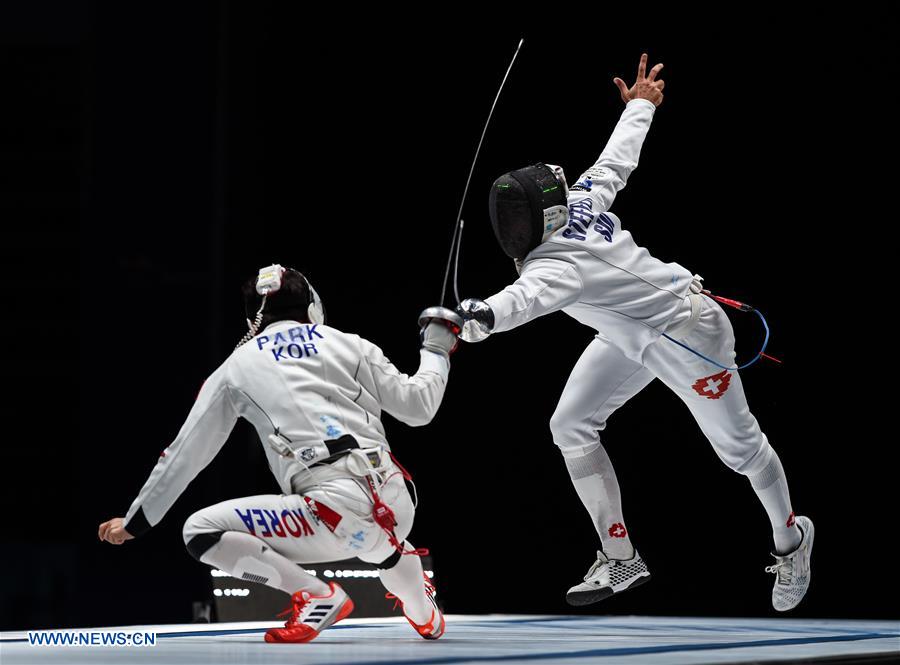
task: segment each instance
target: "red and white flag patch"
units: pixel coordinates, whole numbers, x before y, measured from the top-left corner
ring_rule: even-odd
[[[614,523],[608,530],[610,537],[617,538],[623,538],[627,535],[627,531],[622,523]]]
[[[328,506],[320,502],[308,497],[304,497],[311,514],[317,523],[323,523],[333,533],[342,519],[341,515]]]
[[[724,395],[730,385],[731,377],[731,373],[727,370],[723,370],[722,372],[706,377],[698,379],[692,386],[693,390],[703,397],[710,399],[719,399]]]

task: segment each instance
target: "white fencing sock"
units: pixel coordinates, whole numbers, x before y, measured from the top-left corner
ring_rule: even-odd
[[[402,555],[393,567],[386,569],[379,569],[379,576],[386,589],[397,597],[403,604],[403,611],[415,624],[423,625],[429,622],[432,617],[433,607],[428,599],[426,594],[424,573],[419,555]],[[408,542],[403,547],[412,549]]]
[[[571,452],[563,451],[565,462],[576,492],[590,515],[600,537],[603,551],[608,558],[626,560],[633,558],[634,550],[627,532],[622,514],[620,488],[609,457],[602,445],[598,443],[588,453],[571,456]]]
[[[218,542],[207,550],[200,558],[202,562],[229,573],[236,578],[264,584],[291,594],[300,590],[307,591],[313,595],[327,595],[331,592],[328,585],[309,574],[301,567],[277,552],[261,540],[249,534],[235,531],[225,531]]]
[[[802,535],[794,521],[794,515],[791,505],[788,487],[783,468],[777,453],[770,447],[771,453],[770,462],[758,473],[748,477],[753,488],[764,507],[772,525],[776,553],[783,555],[793,552],[800,544]]]

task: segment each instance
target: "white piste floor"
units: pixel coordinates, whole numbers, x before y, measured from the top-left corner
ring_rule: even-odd
[[[348,619],[328,629],[312,643],[292,645],[274,645],[263,642],[262,633],[277,622],[136,626],[84,630],[118,630],[156,632],[156,646],[33,646],[27,632],[0,632],[0,664],[53,663],[104,665],[113,663],[220,664],[255,663],[302,665],[324,664],[371,665],[390,663],[441,665],[492,663],[562,663],[571,665],[593,663],[760,663],[826,659],[830,662],[887,662],[890,657],[900,660],[900,621],[631,617],[487,615],[483,616],[449,615],[445,636],[436,642],[421,640],[402,619]]]

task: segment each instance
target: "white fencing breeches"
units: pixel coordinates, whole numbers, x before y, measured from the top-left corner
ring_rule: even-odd
[[[682,399],[721,460],[730,468],[752,478],[767,474],[777,462],[777,457],[750,411],[739,374],[721,369],[662,337],[645,350],[642,364],[629,359],[599,333],[586,349],[572,371],[550,423],[554,441],[561,450],[577,492],[591,515],[604,546],[618,549],[624,559],[631,548],[621,511],[618,484],[610,462],[600,443],[599,431],[604,429],[611,414],[657,377]],[[681,335],[674,337],[688,346],[726,366],[734,366],[735,357],[733,329],[724,311],[712,300],[702,295],[699,319]],[[687,298],[684,307],[691,307]]]
[[[296,563],[313,563],[337,561],[355,557],[376,564],[388,559],[396,550],[390,543],[387,534],[371,520],[372,500],[363,480],[352,478],[339,478],[322,482],[322,488],[306,488],[302,494],[252,496],[225,501],[203,509],[190,516],[184,526],[184,541],[189,550],[198,559],[224,532],[237,531],[254,536],[283,556]],[[414,505],[400,473],[389,479],[380,491],[381,497],[394,511],[397,522],[394,532],[401,544],[411,530],[414,518]]]
[[[194,513],[184,524],[184,539],[188,550],[196,559],[225,571],[238,578],[265,584],[290,594],[302,590],[321,596],[329,594],[328,586],[296,565],[337,561],[355,557],[376,565],[383,584],[402,602],[406,616],[424,625],[432,618],[432,610],[424,581],[422,566],[418,554],[401,556],[386,532],[371,520],[373,501],[364,479],[345,473],[347,467],[338,462],[326,467],[313,468],[313,475],[294,479],[295,494],[254,496],[222,502]],[[380,497],[393,511],[397,522],[393,533],[406,550],[414,549],[406,539],[414,520],[414,505],[399,469],[389,461],[384,484],[378,490]]]
[[[744,475],[755,475],[768,464],[768,443],[748,405],[739,374],[722,370],[662,337],[644,351],[643,363],[637,363],[627,358],[599,333],[581,356],[569,378],[550,424],[554,439],[565,457],[579,457],[596,448],[600,441],[598,431],[604,429],[609,416],[657,377],[683,400],[718,455],[727,466]],[[732,366],[735,358],[733,330],[725,312],[712,300],[703,295],[700,316],[695,326],[678,340],[725,365]]]

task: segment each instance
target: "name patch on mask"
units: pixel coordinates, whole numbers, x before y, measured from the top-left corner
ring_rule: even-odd
[[[259,351],[270,352],[277,362],[287,358],[299,359],[319,354],[314,341],[318,339],[324,339],[323,335],[317,330],[318,324],[295,326],[283,332],[279,332],[271,336],[262,334],[255,339]]]
[[[581,241],[585,241],[589,231],[593,230],[608,242],[612,242],[615,225],[611,218],[603,212],[593,213],[593,199],[587,198],[569,205],[569,217],[567,227],[562,233],[565,238]]]

